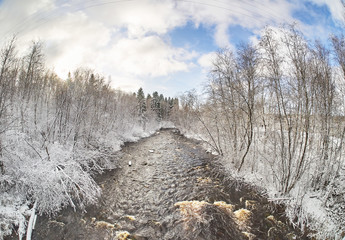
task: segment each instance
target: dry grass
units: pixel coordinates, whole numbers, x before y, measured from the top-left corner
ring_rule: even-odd
[[[250,225],[252,213],[249,210],[245,209],[240,209],[234,212],[234,213],[236,220],[236,221],[238,225],[241,230],[245,230],[249,229],[249,225]]]
[[[176,207],[179,207],[180,212],[184,226],[184,239],[205,239],[212,240],[227,239],[236,240],[245,239],[243,234],[240,232],[236,223],[236,219],[233,212],[234,206],[225,202],[216,202],[213,204],[203,201],[183,201],[175,204]]]
[[[234,209],[235,209],[235,206],[231,204],[227,204],[226,202],[222,201],[216,201],[218,202],[213,202],[215,203],[213,204],[221,209],[225,210],[228,214],[232,214]]]
[[[198,177],[197,180],[198,183],[212,183],[212,179],[209,177],[204,178],[202,177]]]
[[[179,207],[181,213],[184,221],[187,221],[191,219],[196,219],[200,221],[202,221],[202,209],[205,205],[209,205],[210,204],[204,201],[181,201],[183,202],[179,202],[175,203],[175,206]]]
[[[117,230],[116,235],[114,240],[129,240],[130,234],[129,232],[125,231],[118,231]]]
[[[115,228],[114,224],[108,223],[110,222],[102,221],[96,221],[95,224],[96,228],[110,229],[114,229]]]

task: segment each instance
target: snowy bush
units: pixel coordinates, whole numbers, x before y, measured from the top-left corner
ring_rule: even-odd
[[[30,203],[37,202],[37,208],[40,213],[54,213],[59,210],[64,206],[83,206],[90,203],[95,203],[100,193],[100,189],[91,177],[89,168],[92,164],[84,159],[74,158],[71,149],[56,143],[51,146],[41,147],[38,142],[34,141],[24,134],[11,132],[5,140],[7,144],[3,146],[4,150],[2,163],[3,161],[5,173],[8,189],[25,197]]]
[[[26,217],[28,214],[27,212],[28,208],[27,203],[25,200],[25,196],[20,195],[16,193],[10,192],[12,193],[5,193],[0,194],[0,239],[3,239],[4,236],[11,234],[13,229],[13,225],[17,225],[17,233],[22,236],[25,234],[26,224]]]

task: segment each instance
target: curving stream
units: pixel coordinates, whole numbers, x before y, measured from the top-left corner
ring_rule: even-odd
[[[283,214],[283,207],[271,204],[263,197],[259,195],[250,187],[244,184],[231,182],[225,178],[220,169],[212,165],[216,161],[202,149],[201,143],[183,138],[176,130],[167,129],[149,138],[144,139],[137,143],[129,143],[122,149],[123,154],[119,161],[120,168],[105,173],[97,177],[96,182],[104,189],[98,206],[90,206],[83,212],[66,209],[53,218],[41,217],[37,219],[36,228],[32,239],[134,239],[138,240],[147,239],[218,239],[305,239],[298,230],[293,230],[285,221]],[[133,166],[127,165],[130,160]]]

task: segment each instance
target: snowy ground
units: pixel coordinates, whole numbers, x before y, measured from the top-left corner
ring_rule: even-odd
[[[122,132],[120,131],[115,135],[111,132],[106,136],[102,136],[97,143],[99,149],[77,148],[72,149],[72,145],[50,144],[45,150],[40,148],[39,142],[32,141],[30,145],[27,144],[28,136],[12,131],[8,131],[6,141],[7,145],[6,148],[11,154],[15,153],[16,161],[20,161],[20,164],[5,161],[6,172],[0,175],[0,186],[3,191],[0,195],[0,239],[7,235],[11,234],[14,229],[21,237],[26,233],[28,220],[33,210],[33,204],[37,202],[37,207],[36,211],[40,214],[45,213],[54,214],[67,206],[71,206],[76,209],[83,208],[88,204],[92,204],[96,202],[101,192],[101,188],[94,182],[93,175],[104,171],[104,170],[116,168],[118,156],[115,152],[120,150],[125,142],[134,142],[154,134],[158,128],[173,126],[168,122],[162,122],[159,124],[152,124],[144,130],[140,125],[134,125],[132,128]],[[12,160],[8,156],[7,159]]]
[[[222,157],[219,162],[223,166],[229,177],[240,181],[244,181],[251,185],[256,186],[260,189],[264,189],[264,194],[274,202],[286,205],[286,214],[295,226],[306,230],[310,236],[320,240],[329,239],[341,240],[345,239],[345,166],[342,167],[337,177],[326,191],[311,191],[304,186],[302,181],[287,195],[283,195],[269,179],[267,175],[259,174],[268,171],[262,169],[254,173],[251,168],[244,168],[239,174],[236,170],[236,168],[227,157]],[[185,131],[184,135],[191,139],[201,140],[206,138],[190,131]],[[203,144],[205,150],[214,153],[208,144]],[[296,215],[299,218],[296,220]]]

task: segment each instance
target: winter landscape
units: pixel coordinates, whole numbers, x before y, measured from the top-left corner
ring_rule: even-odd
[[[208,239],[345,239],[345,3],[341,0],[245,0],[121,0],[116,1],[14,0],[0,0],[0,239]]]

